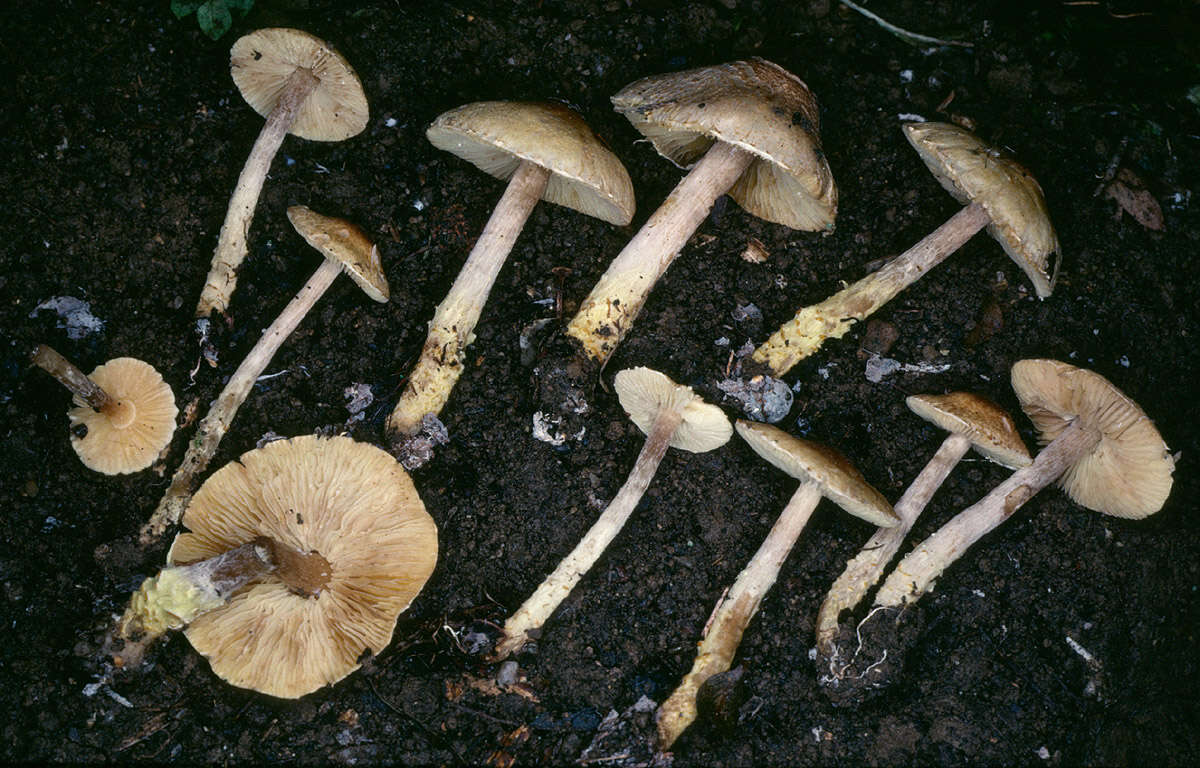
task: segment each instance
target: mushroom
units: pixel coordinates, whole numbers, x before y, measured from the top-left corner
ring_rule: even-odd
[[[521,649],[528,641],[530,633],[540,628],[599,558],[627,521],[645,492],[668,448],[672,447],[696,453],[713,450],[727,443],[733,432],[728,420],[718,407],[704,402],[690,387],[677,384],[664,374],[645,367],[622,370],[613,379],[620,403],[632,421],[648,436],[624,485],[578,544],[507,621],[492,658],[496,662]]]
[[[117,358],[99,366],[88,376],[49,346],[39,343],[32,353],[31,360],[65,386],[74,396],[75,407],[68,412],[72,447],[87,468],[109,475],[138,472],[149,467],[169,444],[176,427],[177,408],[171,388],[151,365],[140,360],[126,357]]]
[[[186,508],[199,476],[207,466],[239,408],[283,341],[292,333],[312,307],[343,271],[375,302],[387,302],[389,295],[389,287],[381,265],[378,249],[358,227],[345,220],[325,216],[299,205],[288,208],[288,217],[296,231],[326,259],[270,326],[230,378],[189,442],[187,452],[168,489],[148,523],[141,529],[140,540],[143,547],[153,543],[172,525],[178,522]]]
[[[657,723],[660,750],[665,752],[697,717],[696,694],[702,684],[711,677],[729,669],[745,631],[765,596],[777,579],[780,569],[809,518],[823,496],[831,500],[848,513],[880,526],[895,526],[900,523],[887,500],[869,484],[847,459],[832,448],[795,437],[777,428],[761,423],[738,420],[735,428],[757,454],[801,482],[764,541],[716,607],[698,650],[692,669],[658,710]]]
[[[716,199],[726,192],[752,215],[799,230],[832,230],[837,206],[836,188],[820,144],[818,105],[805,83],[779,66],[758,57],[753,59],[644,78],[627,86],[612,98],[614,107],[651,141],[657,151],[679,166],[692,169],[611,263],[567,327],[567,334],[579,342],[590,361],[605,363],[629,329],[653,287],[708,214]]]
[[[464,367],[465,348],[474,340],[473,330],[496,278],[534,206],[541,198],[621,226],[629,223],[635,210],[632,183],[620,160],[602,144],[576,112],[562,105],[546,103],[484,102],[464,105],[439,116],[427,130],[427,137],[436,147],[453,153],[509,184],[449,291],[435,311],[419,361],[408,378],[406,389],[388,420],[387,428],[393,444],[420,432],[425,414],[439,415]]]
[[[229,204],[209,272],[196,309],[197,330],[205,344],[212,312],[226,312],[237,278],[237,270],[247,254],[247,237],[260,193],[274,157],[288,132],[309,141],[340,141],[358,134],[367,126],[368,107],[359,79],[345,59],[325,42],[308,33],[289,28],[267,28],[254,31],[237,40],[231,50],[231,75],[243,97],[266,121],[241,172]]]
[[[802,308],[753,353],[752,361],[765,366],[776,376],[782,376],[798,362],[816,352],[826,339],[842,337],[854,323],[868,316],[967,242],[974,234],[985,227],[1030,279],[1039,298],[1050,296],[1058,273],[1051,277],[1046,270],[1050,255],[1059,253],[1059,243],[1051,223],[1040,186],[1024,167],[957,125],[942,123],[905,123],[903,129],[906,137],[944,188],[966,206],[929,235],[873,273],[819,303]]]
[[[972,446],[987,459],[1014,470],[1030,464],[1031,458],[1009,414],[990,400],[970,392],[954,392],[944,395],[913,395],[906,398],[906,404],[917,415],[950,433],[894,506],[893,510],[900,521],[899,525],[878,529],[846,567],[830,589],[818,613],[816,632],[818,653],[833,662],[836,655],[835,641],[841,612],[855,607],[878,580],[917,518],[950,473]]]
[[[875,606],[894,607],[913,602],[930,589],[935,579],[975,542],[1009,518],[1036,493],[1054,481],[1077,503],[1095,511],[1123,518],[1141,519],[1160,510],[1171,490],[1174,460],[1155,426],[1135,403],[1099,374],[1054,360],[1030,359],[1017,362],[1012,369],[1012,384],[1022,407],[1039,432],[1039,441],[1045,446],[1028,466],[1018,470],[975,504],[965,509],[907,554],[877,592]]]
[[[407,474],[385,450],[344,437],[303,436],[271,443],[247,453],[214,473],[197,492],[182,521],[189,532],[178,534],[168,555],[177,593],[189,591],[203,597],[216,587],[216,604],[189,616],[184,633],[195,649],[208,659],[214,672],[228,683],[282,698],[295,698],[340,680],[359,667],[363,656],[378,653],[390,643],[396,620],[423,587],[437,563],[437,531]],[[200,568],[200,578],[178,578],[197,569],[184,564],[224,557],[240,551],[242,573],[251,575],[238,592],[225,590],[211,567]]]

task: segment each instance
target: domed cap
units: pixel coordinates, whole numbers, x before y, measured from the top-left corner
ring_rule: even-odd
[[[917,415],[943,429],[967,438],[975,449],[986,458],[1010,469],[1016,469],[1030,464],[1032,460],[1018,433],[1011,417],[998,405],[984,397],[968,392],[954,392],[943,395],[920,394],[906,397],[906,405]]]
[[[733,432],[728,419],[718,407],[707,403],[689,387],[677,384],[663,373],[643,367],[620,371],[614,378],[614,386],[621,404],[631,420],[646,434],[650,433],[658,415],[666,410],[682,409],[682,420],[669,442],[669,446],[697,453],[713,450],[728,442]]]
[[[121,357],[98,366],[88,377],[115,401],[112,406],[98,411],[76,399],[75,407],[68,412],[71,428],[71,445],[87,468],[109,475],[136,472],[148,468],[170,442],[176,427],[177,406],[171,388],[151,365],[135,358]]]
[[[1012,385],[1024,410],[1036,427],[1042,444],[1051,443],[1071,422],[1080,421],[1087,428],[1100,434],[1099,444],[1059,478],[1058,485],[1076,502],[1090,509],[1123,518],[1143,518],[1160,510],[1172,488],[1174,460],[1157,429],[1140,407],[1099,374],[1058,361],[1045,359],[1030,359],[1017,362],[1011,372]]]
[[[178,535],[168,556],[173,565],[203,560],[265,535],[281,549],[321,556],[328,564],[327,572],[308,596],[296,593],[275,575],[239,592],[226,605],[199,617],[184,632],[195,649],[208,658],[215,673],[232,684],[282,698],[295,698],[338,681],[359,667],[364,653],[377,654],[390,643],[396,619],[414,599],[435,568],[438,546],[436,528],[405,471],[383,450],[345,437],[323,438],[305,436],[273,442],[249,452],[214,473],[199,490],[181,521],[190,532]]]
[[[900,522],[891,505],[861,474],[846,457],[828,446],[798,438],[768,424],[738,419],[735,428],[756,453],[778,468],[802,482],[813,482],[819,486],[822,494],[848,513],[881,527],[894,527]]]
[[[560,104],[492,101],[467,104],[441,114],[426,131],[426,136],[434,146],[466,160],[492,176],[505,180],[509,179],[524,159],[551,172],[543,199],[617,225],[626,225],[631,221],[635,206],[633,186],[627,171],[616,156],[605,147],[576,112]]]
[[[288,207],[287,215],[297,232],[313,247],[328,259],[340,265],[345,273],[372,299],[381,303],[389,301],[390,290],[377,248],[360,228],[346,220],[322,215],[302,205]]]
[[[347,61],[324,41],[306,32],[287,28],[266,28],[249,33],[235,42],[231,50],[231,72],[234,82],[249,105],[265,118],[270,114],[293,73],[298,69],[307,69],[320,82],[303,103],[289,132],[303,139],[321,141],[340,141],[358,134],[366,127],[369,114],[367,102],[357,75]]]
[[[695,163],[717,139],[753,153],[757,157],[728,193],[738,204],[755,216],[799,230],[832,230],[836,214],[837,191],[819,139],[819,110],[815,97],[803,81],[776,64],[759,58],[649,77],[633,82],[611,98],[615,108],[652,142],[658,152],[685,169]]]
[[[943,187],[962,203],[976,202],[982,205],[992,220],[987,229],[1010,257],[1029,277],[1039,298],[1051,296],[1056,276],[1048,275],[1047,266],[1050,255],[1059,253],[1059,243],[1050,219],[1042,190],[1031,174],[1018,162],[985,143],[969,131],[947,122],[904,123],[905,136]]]

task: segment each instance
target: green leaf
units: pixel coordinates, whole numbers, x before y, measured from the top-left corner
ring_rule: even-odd
[[[218,39],[232,27],[232,16],[224,0],[208,0],[197,9],[196,14],[198,23],[202,31],[214,41]]]
[[[254,0],[225,0],[225,4],[232,10],[238,11],[243,15],[249,12],[252,8],[254,4]]]
[[[202,3],[202,0],[171,0],[171,10],[177,19],[181,19],[196,12]]]

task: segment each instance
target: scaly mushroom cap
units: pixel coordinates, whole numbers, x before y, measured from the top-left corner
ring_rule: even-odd
[[[819,139],[819,110],[815,97],[803,81],[776,64],[760,58],[643,78],[629,85],[611,98],[615,109],[629,119],[636,129],[651,141],[659,153],[683,168],[691,167],[717,139],[739,147],[758,157],[727,193],[747,211],[766,220],[800,230],[832,230],[837,208],[837,191]]]
[[[363,653],[376,654],[389,644],[397,617],[407,608],[432,573],[437,559],[437,532],[408,475],[392,457],[379,448],[344,437],[305,436],[273,442],[249,452],[214,473],[197,492],[181,521],[190,532],[178,535],[167,558],[174,565],[206,559],[263,535],[300,553],[318,553],[330,564],[330,574],[324,588],[311,598],[294,593],[275,576],[237,593],[228,604],[202,616],[184,630],[194,649],[208,658],[215,673],[232,684],[282,698],[295,698],[338,681],[359,667]]]
[[[993,221],[986,227],[1010,257],[1029,277],[1039,298],[1051,296],[1057,275],[1048,275],[1047,264],[1051,255],[1059,253],[1059,243],[1050,219],[1042,190],[1031,174],[1018,162],[982,141],[972,133],[953,124],[933,122],[903,124],[905,136],[942,186],[961,203],[976,202],[983,206]]]
[[[1012,418],[1000,406],[985,398],[969,392],[954,392],[943,395],[915,394],[906,398],[906,404],[914,413],[944,430],[966,437],[975,449],[986,458],[1007,468],[1014,469],[1029,465],[1032,460],[1018,433]]]
[[[631,221],[635,206],[632,182],[620,160],[606,148],[577,113],[561,104],[492,101],[467,104],[439,115],[426,131],[427,138],[436,147],[466,160],[492,176],[504,180],[509,180],[523,159],[547,169],[551,174],[542,199],[623,226]]]
[[[1045,359],[1018,360],[1011,372],[1012,385],[1024,410],[1039,431],[1039,440],[1043,445],[1052,441],[1072,422],[1078,420],[1087,428],[1098,431],[1101,436],[1097,446],[1060,477],[1057,483],[1074,501],[1090,509],[1123,518],[1143,518],[1160,510],[1172,488],[1174,460],[1157,429],[1140,407],[1099,374],[1058,361]]]
[[[326,258],[340,265],[345,273],[373,300],[383,303],[389,300],[390,290],[377,248],[360,228],[346,220],[322,215],[302,205],[288,207],[287,215],[297,232]]]
[[[682,407],[682,420],[669,442],[671,447],[697,453],[713,450],[729,441],[733,432],[728,419],[718,407],[704,402],[689,386],[678,385],[663,373],[644,367],[622,370],[613,379],[620,403],[630,418],[644,433],[649,434],[659,413]]]
[[[77,399],[68,414],[71,425],[71,445],[88,468],[109,475],[137,472],[149,467],[170,442],[176,427],[177,408],[172,390],[157,371],[147,363],[133,358],[121,357],[99,366],[88,376],[117,403],[105,411],[97,411]]]
[[[814,482],[820,487],[821,493],[848,513],[881,527],[894,527],[900,522],[886,498],[867,482],[849,460],[837,451],[827,446],[798,438],[768,424],[738,419],[735,428],[757,454],[786,473],[802,482]]]
[[[327,43],[309,33],[290,28],[265,28],[250,33],[237,40],[231,49],[231,74],[236,85],[248,104],[264,117],[270,115],[294,70],[307,68],[319,83],[303,104],[289,132],[303,139],[319,141],[340,141],[360,133],[368,123],[369,109],[358,77],[347,61]]]

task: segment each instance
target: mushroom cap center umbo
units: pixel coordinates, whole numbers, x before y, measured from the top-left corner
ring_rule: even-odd
[[[126,429],[137,419],[137,405],[129,398],[113,399],[102,411],[115,429]]]
[[[329,583],[332,576],[332,566],[328,560],[317,551],[303,552],[273,540],[273,554],[276,564],[276,573],[282,582],[294,593],[304,597],[317,598]]]

